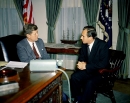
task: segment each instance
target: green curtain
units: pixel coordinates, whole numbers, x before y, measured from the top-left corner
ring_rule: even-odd
[[[55,41],[55,37],[54,33],[56,21],[57,20],[61,5],[62,1],[63,0],[45,0],[46,4],[46,12],[47,18],[48,32],[48,41],[46,42],[50,43],[54,43]]]
[[[18,14],[23,25],[24,25],[23,18],[23,0],[13,0],[17,10]]]
[[[88,25],[93,26],[96,28],[97,14],[98,13],[100,0],[82,0],[83,5],[86,19]]]
[[[57,17],[58,19],[58,16],[62,2],[62,0],[45,0],[46,4],[46,10],[47,22],[46,22],[48,26],[48,33],[47,42],[50,43],[55,43],[55,37],[54,33]],[[50,54],[50,56],[52,59],[56,59],[56,55],[54,54]]]
[[[130,0],[118,0],[118,12],[119,28],[118,38],[117,41],[117,45],[116,49],[119,50],[123,51],[126,55],[126,57],[121,68],[119,72],[119,78],[123,77],[123,79],[124,79],[128,78],[129,72],[128,74],[130,67],[130,62],[129,64],[130,60]]]

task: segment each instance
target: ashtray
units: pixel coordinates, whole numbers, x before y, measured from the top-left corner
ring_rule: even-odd
[[[19,80],[20,79],[17,71],[11,68],[7,67],[1,70],[0,71],[0,83],[4,83],[13,82],[13,81],[18,82]]]
[[[61,43],[68,44],[73,44],[77,43],[78,40],[61,40]]]

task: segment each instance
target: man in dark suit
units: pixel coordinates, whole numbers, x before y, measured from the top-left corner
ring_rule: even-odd
[[[97,34],[95,28],[91,26],[85,26],[83,29],[82,33],[81,38],[83,45],[82,43],[81,49],[79,53],[78,63],[77,64],[77,68],[73,74],[72,73],[70,80],[71,88],[72,100],[74,97],[74,103],[89,103],[98,85],[99,84],[103,81],[101,73],[100,75],[98,71],[98,70],[102,68],[107,68],[109,63],[109,50],[108,46],[106,42],[97,38]]]
[[[28,24],[24,25],[24,34],[26,37],[26,38],[22,40],[19,42],[18,41],[17,48],[17,53],[19,58],[21,62],[30,62],[30,60],[37,59],[50,59],[50,58],[46,51],[43,40],[39,38],[38,37],[38,27],[36,25],[32,24]]]

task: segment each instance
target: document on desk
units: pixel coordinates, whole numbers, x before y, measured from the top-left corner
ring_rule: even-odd
[[[3,66],[4,66],[9,62],[1,61],[0,61],[0,67]]]
[[[11,61],[6,65],[5,64],[6,67],[17,68],[23,68],[29,63],[23,62]]]

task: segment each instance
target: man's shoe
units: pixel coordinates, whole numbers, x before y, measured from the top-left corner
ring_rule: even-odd
[[[64,101],[61,103],[69,103],[69,101]]]
[[[62,103],[69,103],[68,99],[69,99],[67,95],[63,92],[62,95]]]
[[[78,103],[78,101],[73,101],[70,103]]]

